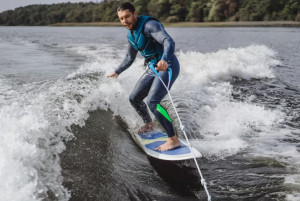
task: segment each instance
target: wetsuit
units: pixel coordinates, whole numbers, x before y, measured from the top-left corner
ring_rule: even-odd
[[[168,64],[168,68],[172,68],[172,78],[170,84],[170,88],[178,76],[180,70],[180,66],[176,56],[174,55],[175,44],[171,37],[166,32],[162,24],[153,18],[145,16],[138,16],[137,29],[132,31],[128,31],[128,38],[129,44],[126,56],[114,73],[120,74],[132,64],[136,57],[138,51],[143,55],[148,63],[150,61],[156,64],[160,60],[165,60]],[[168,137],[174,136],[175,132],[170,119],[165,109],[160,104],[161,100],[167,95],[167,91],[157,76],[148,68],[137,83],[129,98],[131,104],[142,118],[145,124],[152,121],[145,103],[143,100],[148,95],[147,102],[148,106],[159,122],[167,132]],[[167,70],[159,73],[166,86],[168,83],[169,76]],[[139,31],[142,33],[135,33]],[[142,45],[138,44],[142,42]],[[145,41],[140,42],[141,40]]]

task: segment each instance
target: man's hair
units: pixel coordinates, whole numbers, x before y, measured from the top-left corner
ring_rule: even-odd
[[[131,3],[127,2],[124,2],[120,3],[120,4],[117,10],[118,11],[123,11],[127,9],[131,12],[134,13],[135,12],[135,8],[134,7]]]

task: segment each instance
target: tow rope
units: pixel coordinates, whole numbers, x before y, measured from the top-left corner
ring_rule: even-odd
[[[171,102],[177,117],[180,125],[180,128],[184,135],[187,143],[187,145],[190,149],[193,156],[194,161],[198,170],[201,179],[201,183],[204,188],[207,195],[208,201],[211,201],[211,197],[207,188],[207,184],[203,176],[198,163],[196,159],[195,155],[193,152],[192,146],[189,142],[189,140],[186,134],[184,125],[183,125],[179,116],[177,110],[175,106],[169,90],[171,78],[172,78],[172,71],[169,67],[168,70],[167,68],[169,76],[168,85],[167,87],[164,82],[158,72],[155,68],[153,63],[149,61],[148,66],[160,80],[167,91]]]

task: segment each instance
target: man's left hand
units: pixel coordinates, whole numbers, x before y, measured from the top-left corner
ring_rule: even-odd
[[[161,60],[157,63],[157,67],[155,69],[159,71],[166,71],[168,67],[168,65],[166,61],[165,60]]]

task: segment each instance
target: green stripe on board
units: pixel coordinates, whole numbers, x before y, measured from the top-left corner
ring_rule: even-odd
[[[166,110],[159,104],[157,104],[157,108],[156,108],[158,112],[160,112],[170,123],[171,121],[171,120]]]

